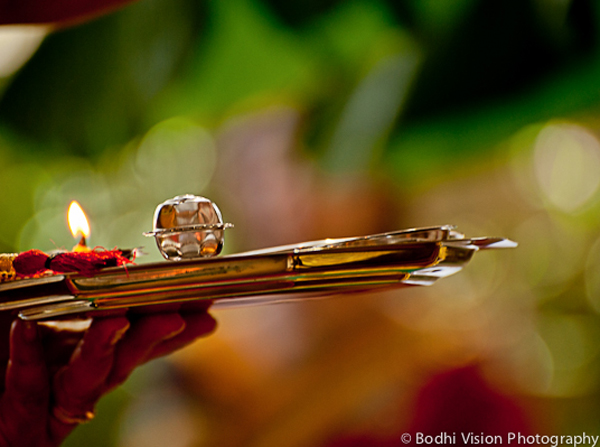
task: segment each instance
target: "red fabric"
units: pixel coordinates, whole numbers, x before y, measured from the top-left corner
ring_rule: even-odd
[[[37,274],[46,270],[45,264],[48,258],[47,254],[39,250],[34,249],[19,254],[13,261],[13,266],[18,276],[32,276]]]
[[[49,263],[50,270],[56,273],[62,273],[77,272],[85,276],[91,276],[99,270],[106,267],[121,266],[131,262],[131,261],[123,256],[121,251],[116,249],[112,250],[94,249],[93,251],[87,252],[70,252],[62,253],[54,257]]]
[[[111,11],[112,11],[134,0],[0,0],[0,24],[70,24],[84,21]]]
[[[102,268],[118,266],[122,266],[132,262],[130,259],[124,256],[122,251],[118,249],[108,250],[101,248],[96,248],[88,252],[64,252],[51,257],[39,250],[30,250],[19,254],[13,262],[13,267],[19,277],[26,277],[39,276],[43,274],[48,270],[55,273],[79,273],[85,276],[91,276]]]

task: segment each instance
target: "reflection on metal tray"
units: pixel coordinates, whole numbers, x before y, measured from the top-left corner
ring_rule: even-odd
[[[448,225],[342,239],[328,239],[192,261],[153,263],[124,268],[111,268],[103,270],[92,277],[65,275],[0,284],[0,310],[17,310],[23,319],[43,319],[82,315],[94,312],[201,301],[220,307],[304,299],[328,295],[377,289],[382,288],[431,285],[438,279],[458,272],[479,249],[514,247],[516,243],[500,238],[467,238]]]

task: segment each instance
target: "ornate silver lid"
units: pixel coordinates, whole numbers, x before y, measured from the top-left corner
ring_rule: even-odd
[[[147,237],[154,236],[161,254],[168,260],[194,259],[215,256],[221,252],[224,241],[224,230],[234,226],[229,223],[223,223],[221,212],[215,203],[204,197],[187,194],[172,198],[158,205],[155,211],[153,231],[143,234]]]

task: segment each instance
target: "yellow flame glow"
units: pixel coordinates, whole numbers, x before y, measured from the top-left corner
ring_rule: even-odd
[[[85,238],[89,237],[90,231],[90,227],[87,219],[85,214],[80,206],[77,201],[72,201],[69,207],[68,214],[68,223],[71,232],[74,238],[79,234],[83,235]]]

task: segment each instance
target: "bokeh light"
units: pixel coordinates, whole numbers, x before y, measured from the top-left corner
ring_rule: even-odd
[[[564,124],[551,124],[541,130],[535,142],[534,162],[535,174],[543,194],[552,205],[565,212],[571,213],[579,210],[589,202],[597,191],[600,184],[600,144],[596,136],[581,126]]]

